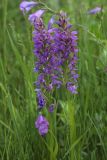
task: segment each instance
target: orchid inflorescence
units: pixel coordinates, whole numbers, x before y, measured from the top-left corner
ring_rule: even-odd
[[[48,105],[48,110],[49,112],[53,112],[55,107],[54,101],[50,104],[48,104],[48,98],[46,98],[46,93],[50,94],[52,95],[55,89],[59,88],[64,87],[73,94],[77,94],[77,90],[78,86],[77,81],[78,77],[77,68],[77,59],[78,61],[77,55],[78,51],[77,46],[77,31],[72,31],[72,26],[69,22],[69,17],[68,19],[66,13],[62,12],[52,15],[52,17],[49,21],[47,26],[45,26],[42,16],[44,15],[47,10],[43,9],[39,9],[41,10],[38,10],[34,13],[29,15],[29,20],[34,27],[33,35],[34,49],[34,54],[36,58],[35,66],[34,71],[38,73],[37,81],[35,82],[36,88],[37,102],[39,111]],[[36,122],[35,123],[36,128],[39,130],[40,135],[45,135],[48,131],[49,123],[46,119],[42,114],[39,114],[39,115]],[[20,5],[20,9],[25,13],[27,12],[40,3],[37,2],[29,1],[23,1]]]

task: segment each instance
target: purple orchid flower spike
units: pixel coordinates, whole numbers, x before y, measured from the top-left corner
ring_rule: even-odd
[[[97,7],[93,9],[88,11],[89,14],[96,14],[100,12],[101,12],[102,8],[101,7]]]
[[[39,10],[34,13],[29,15],[28,19],[31,23],[35,23],[34,22],[36,18],[41,18],[41,17],[45,12],[45,10]]]
[[[38,2],[30,1],[31,2],[26,1],[22,1],[24,2],[21,2],[20,6],[20,10],[24,12],[25,10],[27,12],[31,10],[34,6],[38,5]]]

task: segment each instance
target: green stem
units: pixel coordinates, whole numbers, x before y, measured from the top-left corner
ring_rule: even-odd
[[[58,146],[56,136],[57,138],[56,133],[56,110],[52,113],[51,114],[53,115],[50,115],[50,132],[49,130],[50,136],[49,134],[50,138],[50,146],[51,150],[50,155],[50,160],[56,160],[57,155],[58,151]]]
[[[75,116],[74,105],[72,101],[70,99],[72,98],[70,98],[67,103],[67,109],[68,113],[67,111],[68,118],[69,128],[69,137],[70,147],[73,145],[76,139],[76,129],[75,120]],[[75,148],[71,148],[73,149],[70,151],[70,160],[75,160]]]
[[[39,0],[39,4],[45,7],[41,9],[47,10],[55,14],[57,14],[59,13],[50,8],[44,3]]]

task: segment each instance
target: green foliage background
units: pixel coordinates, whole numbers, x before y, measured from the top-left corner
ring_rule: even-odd
[[[79,75],[80,73],[79,82],[79,94],[75,97],[69,97],[68,100],[63,99],[59,99],[59,110],[49,117],[53,133],[48,135],[44,138],[40,137],[34,126],[34,123],[37,116],[36,105],[36,101],[33,84],[37,76],[33,73],[34,63],[34,56],[32,53],[33,48],[32,39],[32,29],[29,23],[23,16],[19,9],[20,1],[6,0],[1,0],[0,3],[0,160],[107,160],[107,0],[101,0],[44,0],[43,2],[47,4],[51,8],[55,10],[62,10],[66,11],[71,19],[71,22],[78,31],[79,33]],[[101,6],[103,8],[103,12],[97,15],[88,15],[87,11],[97,6]],[[65,94],[62,90],[61,94],[63,98]],[[49,14],[46,20],[48,20]]]

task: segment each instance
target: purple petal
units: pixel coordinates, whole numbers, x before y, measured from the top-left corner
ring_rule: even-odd
[[[53,25],[55,21],[54,17],[53,15],[48,24],[48,30],[52,28],[52,24]]]
[[[73,53],[74,51],[74,53],[78,53],[79,50],[75,48],[74,49]]]
[[[31,10],[34,6],[38,5],[38,3],[33,1],[27,2],[29,1],[24,1],[20,3],[20,10],[24,12],[25,10],[27,12]]]
[[[49,29],[48,32],[48,33],[52,33],[55,32],[56,28],[51,28],[53,29]]]
[[[76,31],[72,31],[71,34],[74,35],[79,33]]]
[[[67,25],[67,29],[69,29],[73,26],[70,24],[69,24]]]

